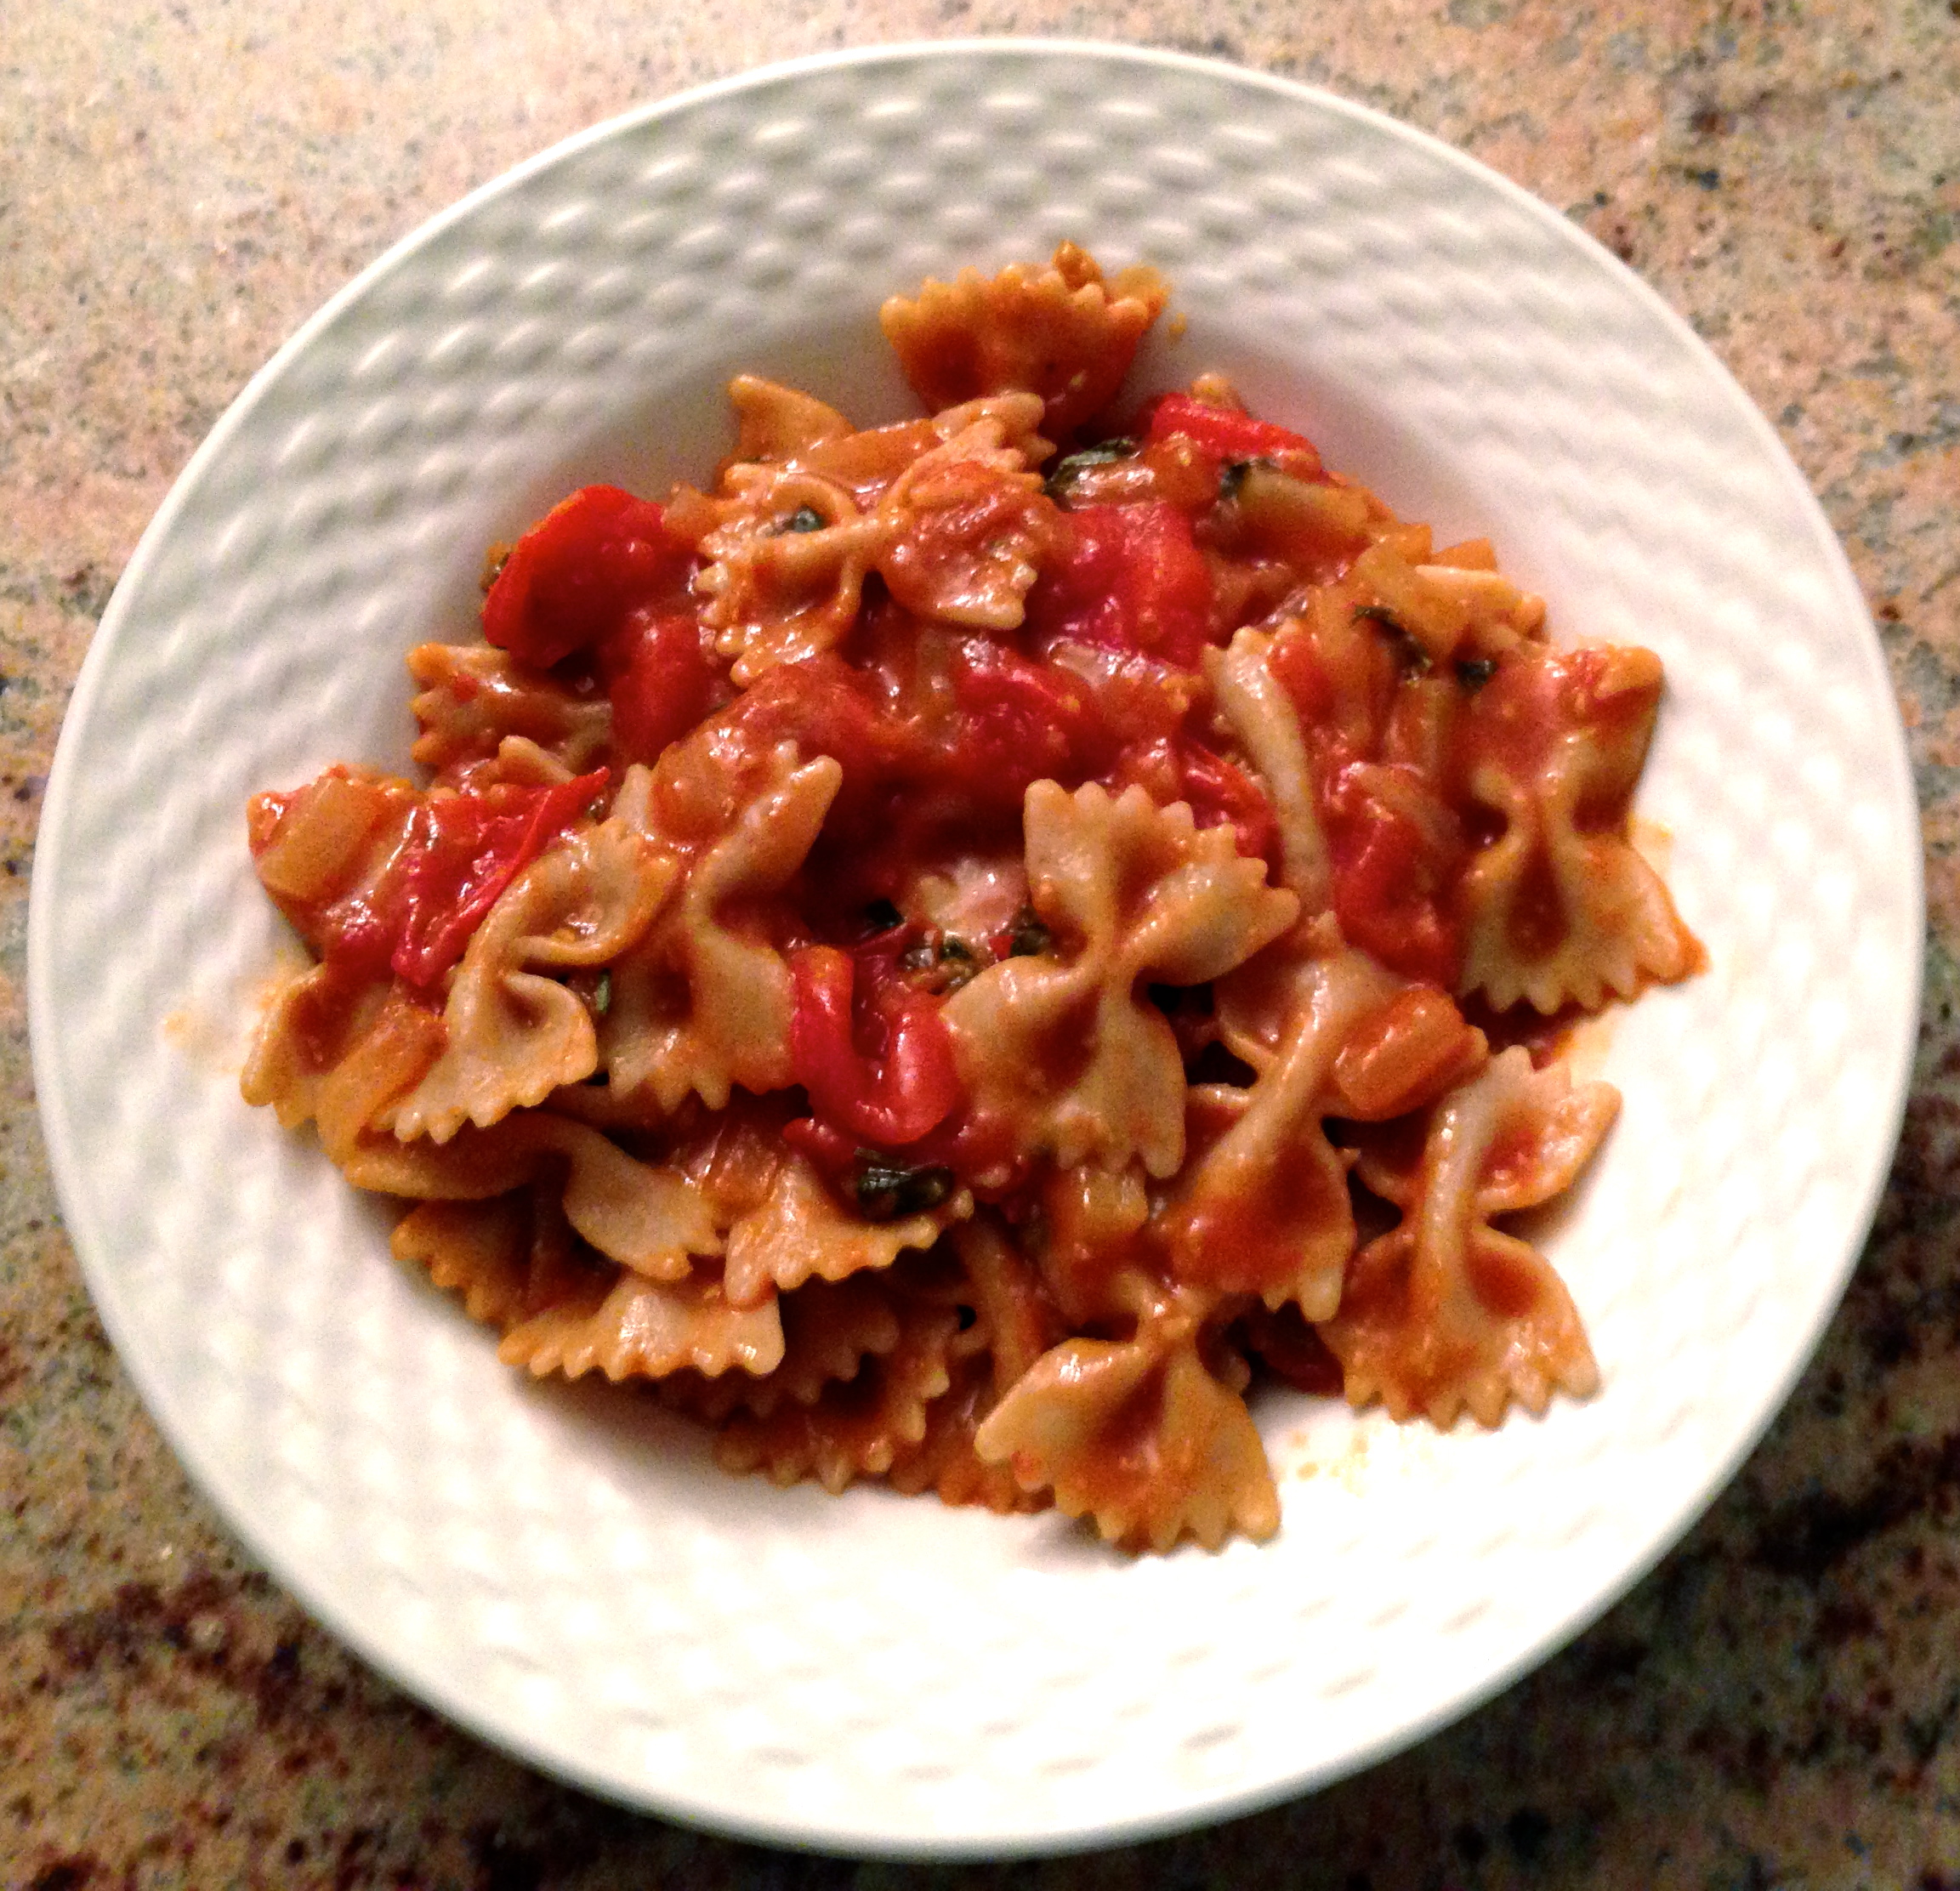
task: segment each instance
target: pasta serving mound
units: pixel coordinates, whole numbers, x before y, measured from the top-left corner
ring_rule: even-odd
[[[1111,279],[1068,245],[1048,264],[931,283],[881,316],[926,417],[862,430],[811,395],[745,375],[730,386],[739,439],[710,486],[651,502],[604,485],[575,491],[503,554],[486,580],[480,644],[422,645],[409,656],[425,786],[345,765],[249,806],[258,873],[315,961],[272,1002],[244,1076],[244,1094],[317,1134],[351,1183],[409,1202],[393,1246],[501,1333],[500,1357],[533,1373],[639,1379],[717,1429],[723,1464],[838,1489],[861,1477],[1005,1512],[1054,1504],[1132,1548],[1272,1534],[1280,1504],[1244,1395],[1257,1373],[1446,1426],[1595,1389],[1595,1361],[1567,1289],[1504,1218],[1565,1190],[1607,1132],[1618,1098],[1548,1058],[1558,1021],[1692,971],[1700,954],[1628,828],[1663,679],[1645,650],[1553,647],[1540,602],[1501,575],[1484,540],[1441,547],[1213,377],[1125,409],[1121,388],[1166,292],[1148,270]]]

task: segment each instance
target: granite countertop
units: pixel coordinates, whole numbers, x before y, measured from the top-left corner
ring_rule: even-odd
[[[0,1882],[20,1888],[468,1887],[1051,1885],[1391,1891],[1432,1887],[1960,1887],[1960,0],[1747,0],[1556,9],[1538,0],[1383,0],[1362,7],[1173,0],[1098,9],[1049,0],[708,1],[689,9],[599,0],[520,9],[473,0],[148,6],[10,0],[0,25]],[[108,1349],[62,1229],[36,1122],[24,1010],[24,936],[39,798],[76,671],[118,572],[185,458],[255,367],[329,292],[434,209],[564,134],[649,97],[777,56],[878,39],[1006,31],[1110,36],[1210,54],[1320,83],[1440,134],[1517,180],[1599,236],[1687,315],[1770,418],[1824,502],[1876,616],[1909,730],[1926,823],[1930,923],[1921,1053],[1901,1151],[1849,1297],[1790,1405],[1729,1493],[1629,1599],[1529,1680],[1446,1732],[1327,1792],[1205,1833],[1070,1861],[915,1871],[775,1854],[635,1818],[535,1775],[443,1723],[362,1667],[247,1560],[179,1470]]]

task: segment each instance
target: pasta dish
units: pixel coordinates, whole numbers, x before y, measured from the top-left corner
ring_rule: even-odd
[[[862,429],[813,395],[746,374],[730,385],[737,440],[709,484],[652,501],[605,485],[576,491],[491,560],[479,640],[412,652],[419,783],[348,764],[249,805],[256,870],[313,960],[271,1002],[243,1077],[246,1098],[316,1133],[349,1182],[406,1203],[393,1249],[499,1332],[501,1358],[532,1373],[636,1380],[713,1428],[725,1467],[838,1490],[861,1477],[1004,1512],[1054,1505],[1133,1549],[1272,1535],[1281,1508],[1247,1394],[1261,1376],[1444,1427],[1594,1392],[1598,1370],[1568,1289],[1506,1218],[1565,1191],[1606,1135],[1619,1099],[1552,1056],[1559,1024],[1695,970],[1701,952],[1629,836],[1629,809],[1663,687],[1650,652],[1551,644],[1542,602],[1503,576],[1487,541],[1440,545],[1214,376],[1127,405],[1123,383],[1167,292],[1147,269],[1110,276],[1069,244],[1048,264],[928,283],[880,315],[923,417]]]

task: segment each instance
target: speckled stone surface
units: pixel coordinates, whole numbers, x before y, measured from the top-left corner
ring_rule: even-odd
[[[596,1891],[602,1887],[1306,1887],[1316,1891],[1520,1887],[1960,1887],[1960,0],[1575,8],[1485,0],[1308,7],[1252,0],[1100,8],[986,0],[878,0],[853,8],[719,0],[688,10],[580,0],[545,10],[444,0],[406,10],[347,0],[162,8],[14,0],[0,12],[0,1883],[39,1891],[261,1886]],[[1688,315],[1772,419],[1821,497],[1879,622],[1912,741],[1926,823],[1930,923],[1922,1053],[1904,1140],[1870,1248],[1819,1359],[1742,1477],[1681,1547],[1592,1632],[1521,1686],[1440,1736],[1320,1797],[1183,1839],[1048,1863],[917,1870],[769,1854],[619,1813],[529,1773],[444,1725],[360,1667],[245,1560],[175,1467],[107,1349],[61,1229],[35,1122],[22,1000],[23,935],[39,794],[69,688],[116,576],[185,458],[253,369],[329,292],[432,210],[561,135],[651,96],[776,56],[880,39],[998,31],[1088,34],[1185,48],[1311,80],[1438,133],[1518,180],[1602,238]]]

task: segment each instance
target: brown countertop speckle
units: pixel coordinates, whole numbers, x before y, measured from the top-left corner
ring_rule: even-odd
[[[1401,1891],[1890,1887],[1960,1891],[1960,0],[1612,0],[1579,9],[1534,0],[1382,0],[1364,7],[1172,0],[1095,8],[1056,0],[707,0],[691,8],[595,0],[522,9],[474,0],[190,5],[10,0],[0,32],[0,1882],[34,1891],[288,1886],[351,1891],[587,1891],[658,1884],[831,1891],[996,1886]],[[1412,1751],[1325,1793],[1207,1832],[1072,1860],[929,1870],[777,1855],[621,1813],[537,1776],[448,1727],[365,1670],[241,1556],[162,1445],[107,1347],[62,1230],[36,1127],[22,997],[26,899],[41,792],[64,706],[95,622],[142,527],[203,433],[275,345],[361,264],[464,190],[593,120],[688,83],[786,54],[878,40],[999,31],[1122,37],[1209,54],[1318,82],[1432,130],[1509,175],[1598,236],[1689,317],[1769,416],[1822,498],[1877,617],[1909,729],[1925,817],[1931,922],[1920,1059],[1903,1144],[1866,1256],[1816,1361],[1743,1475],[1682,1546],[1590,1633],[1496,1702]]]

